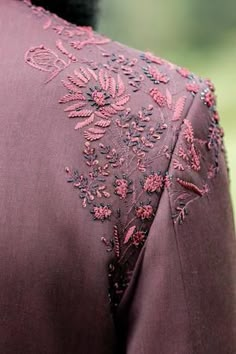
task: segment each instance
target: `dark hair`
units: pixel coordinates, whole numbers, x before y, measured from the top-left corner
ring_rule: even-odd
[[[89,26],[96,27],[97,22],[98,6],[98,0],[31,0],[32,4],[44,7],[46,9],[56,14],[66,20],[75,24],[83,26]]]

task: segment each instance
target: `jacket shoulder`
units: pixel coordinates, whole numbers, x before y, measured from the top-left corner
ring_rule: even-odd
[[[46,44],[31,47],[25,54],[25,62],[29,69],[39,72],[45,84],[50,85],[54,81],[58,95],[58,101],[53,103],[65,118],[73,118],[68,125],[73,136],[80,139],[79,151],[81,156],[80,167],[66,167],[68,179],[80,196],[82,207],[87,209],[93,222],[103,225],[104,235],[102,240],[109,252],[114,252],[109,266],[110,297],[113,308],[117,308],[130,281],[157,211],[162,194],[166,189],[175,191],[179,187],[179,196],[185,195],[190,191],[200,197],[206,195],[208,190],[205,182],[216,175],[218,168],[218,157],[222,139],[222,131],[219,124],[213,84],[208,80],[204,80],[187,69],[172,63],[149,52],[144,52],[128,47],[94,31],[90,28],[74,26],[43,10],[29,5],[41,25],[41,37]],[[179,212],[174,215],[175,221],[182,222],[185,217],[185,212]],[[68,166],[72,166],[77,157],[73,159],[68,156]],[[203,186],[196,183],[202,175],[204,180]],[[181,205],[176,205],[176,211],[180,210]]]

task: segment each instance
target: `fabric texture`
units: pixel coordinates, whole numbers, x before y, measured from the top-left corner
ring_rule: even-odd
[[[229,172],[224,144],[224,133],[217,110],[215,88],[210,79],[202,79],[189,71],[153,54],[138,51],[111,40],[87,27],[75,26],[39,7],[33,6],[29,1],[0,0],[0,47],[1,51],[0,88],[0,114],[1,118],[0,149],[0,354],[93,354],[236,354],[236,263],[235,230],[229,186]]]

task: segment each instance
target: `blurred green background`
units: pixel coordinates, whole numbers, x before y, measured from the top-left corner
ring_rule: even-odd
[[[225,143],[230,171],[230,186],[233,203],[235,219],[236,222],[236,86],[236,0],[230,0],[190,0],[102,0],[99,30],[113,39],[141,50],[147,50],[187,68],[204,78],[210,78],[215,83],[218,100],[218,108],[221,118],[221,123],[225,132]]]

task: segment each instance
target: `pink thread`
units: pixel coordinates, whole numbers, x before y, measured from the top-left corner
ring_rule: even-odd
[[[115,250],[115,254],[117,258],[120,258],[120,248],[119,237],[118,228],[115,224],[113,229],[114,231],[114,238]]]
[[[166,103],[166,97],[156,88],[154,88],[150,90],[150,94],[153,99],[160,107],[164,107]]]
[[[176,121],[180,119],[184,110],[185,105],[187,97],[185,96],[181,97],[177,100],[175,107],[173,116],[172,121]]]
[[[163,185],[163,178],[162,176],[155,173],[156,174],[152,174],[146,177],[143,188],[147,192],[153,193],[154,192],[160,192]]]
[[[185,181],[179,178],[177,178],[177,182],[182,186],[185,188],[194,192],[201,196],[203,196],[205,192],[198,187],[194,184],[190,182]]]
[[[40,70],[41,71],[48,72],[52,73],[50,77],[47,79],[45,83],[49,82],[68,66],[69,64],[65,62],[61,59],[58,56],[58,55],[51,50],[42,45],[38,47],[33,47],[28,50],[25,55],[25,62],[36,69]]]

